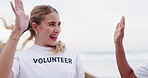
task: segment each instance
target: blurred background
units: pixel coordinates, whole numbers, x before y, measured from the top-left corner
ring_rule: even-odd
[[[128,60],[131,66],[134,68],[147,61],[148,57],[148,48],[145,46],[148,46],[148,14],[147,5],[148,1],[146,0],[23,0],[25,10],[26,14],[30,14],[31,11],[34,6],[38,5],[47,4],[52,6],[58,10],[59,12],[62,23],[61,25],[62,29],[62,31],[60,35],[59,40],[65,42],[68,47],[73,48],[79,51],[82,61],[83,62],[85,71],[97,77],[102,78],[120,78],[118,70],[116,64],[115,56],[114,43],[114,31],[118,22],[119,22],[122,15],[124,15],[126,19],[125,35],[124,40],[124,44],[127,57]],[[4,18],[9,22],[15,21],[15,17],[10,5],[9,0],[1,0],[0,5],[0,17]],[[3,26],[2,20],[0,20],[0,41],[5,42],[6,42],[9,36],[11,31],[10,30],[6,30]],[[19,42],[18,49],[20,49],[23,42],[29,35],[28,31],[21,37],[21,41]],[[33,41],[31,41],[25,46],[24,50],[25,49],[29,47],[33,44]]]

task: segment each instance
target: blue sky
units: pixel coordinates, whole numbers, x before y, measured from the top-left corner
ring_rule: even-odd
[[[126,24],[124,42],[125,49],[129,51],[146,51],[148,50],[147,45],[148,47],[148,8],[147,10],[148,4],[147,6],[148,1],[146,0],[23,0],[26,14],[29,14],[34,6],[44,4],[48,4],[54,7],[59,11],[62,23],[62,31],[60,35],[59,39],[66,43],[66,45],[74,48],[77,49],[82,52],[90,52],[114,51],[114,42],[113,40],[115,27],[123,14],[126,18]],[[9,1],[10,0],[2,0],[0,4],[0,16],[6,19],[10,19],[14,20],[15,18],[10,6]],[[10,32],[11,31],[6,31],[2,26],[2,21],[0,21],[0,27],[1,25],[0,34],[0,39],[4,42],[8,39]],[[21,44],[24,38],[28,34],[26,34],[22,37],[22,41],[20,41],[20,45]]]

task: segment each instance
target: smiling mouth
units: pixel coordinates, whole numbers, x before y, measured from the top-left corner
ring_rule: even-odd
[[[50,38],[54,41],[56,41],[58,37],[59,36],[50,36]]]

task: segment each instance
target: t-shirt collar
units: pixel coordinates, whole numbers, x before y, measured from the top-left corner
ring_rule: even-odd
[[[48,51],[52,49],[51,47],[46,47],[35,44],[31,47],[33,47],[39,50],[40,51]]]

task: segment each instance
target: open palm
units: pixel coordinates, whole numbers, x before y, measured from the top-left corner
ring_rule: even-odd
[[[114,35],[114,42],[116,43],[120,43],[118,44],[122,43],[124,35],[124,31],[125,23],[125,18],[126,17],[122,16],[121,20],[117,25]]]
[[[10,2],[11,4],[12,10],[14,11],[16,18],[15,25],[14,29],[15,29],[21,34],[27,29],[29,21],[29,16],[25,14],[23,4],[21,0],[14,0],[15,2],[15,7],[12,2]]]

